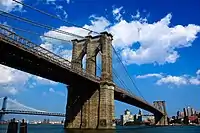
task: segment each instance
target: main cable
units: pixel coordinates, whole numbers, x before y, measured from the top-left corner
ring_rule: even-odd
[[[14,15],[10,13],[5,12],[1,10],[0,11],[1,12],[4,14],[0,14],[2,16],[10,18],[17,20],[22,21],[26,23],[33,24],[31,25],[37,26],[41,28],[46,28],[44,29],[52,30],[59,33],[67,35],[76,37],[84,39],[83,38],[85,37],[77,35],[73,33],[67,32],[62,30],[56,29],[55,28],[48,25],[42,24],[28,19],[23,17],[20,17],[16,15]]]
[[[72,25],[76,27],[81,28],[90,32],[96,33],[97,34],[101,34],[98,32],[94,31],[87,28],[85,28],[70,22],[62,19],[57,16],[51,14],[41,10],[29,5],[22,2],[16,1],[18,0],[12,0],[15,2],[29,8],[36,11],[51,17],[56,19],[60,19],[59,20],[71,25]]]
[[[69,43],[71,43],[71,41],[70,40],[66,40],[62,39],[49,36],[45,35],[41,35],[40,33],[27,30],[19,28],[17,28],[15,27],[2,24],[0,24],[0,26],[1,26],[13,29],[15,30],[24,32],[36,35],[39,35],[44,37],[53,39],[61,41],[65,41]]]

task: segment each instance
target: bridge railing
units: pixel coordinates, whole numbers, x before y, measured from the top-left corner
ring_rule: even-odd
[[[5,41],[10,42],[10,44],[14,45],[20,48],[30,52],[38,56],[50,61],[55,64],[56,64],[68,70],[78,74],[79,75],[89,79],[95,82],[99,82],[100,78],[95,75],[88,73],[83,69],[71,67],[71,62],[66,59],[63,58],[48,50],[40,46],[35,44],[28,40],[18,35],[12,31],[7,28],[0,26],[0,39]]]

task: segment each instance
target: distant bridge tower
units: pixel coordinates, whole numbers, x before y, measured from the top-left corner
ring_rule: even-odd
[[[80,40],[73,40],[72,64],[72,68],[79,70],[83,69],[82,68],[82,60],[85,54],[86,56],[86,72],[92,75],[96,75],[96,57],[99,52],[101,52],[102,57],[102,69],[101,74],[100,85],[96,86],[92,85],[91,84],[87,85],[78,81],[76,84],[68,86],[68,97],[66,109],[66,113],[65,128],[69,128],[102,129],[111,129],[116,128],[113,126],[114,118],[114,90],[115,86],[112,79],[112,35],[107,33],[108,32],[104,32],[99,35],[94,37],[90,36],[87,36],[86,39]]]
[[[5,111],[6,109],[7,101],[7,97],[4,97],[2,105],[2,109],[0,110]],[[3,119],[3,116],[6,115],[2,113],[1,115],[0,113],[0,121],[4,120]]]
[[[165,114],[161,116],[155,115],[155,124],[158,125],[168,125],[168,121],[167,117],[166,106],[165,101],[154,101],[153,104],[155,107],[164,113]]]
[[[1,110],[5,111],[7,106],[6,107],[7,103],[7,97],[4,97],[3,101],[2,108]]]

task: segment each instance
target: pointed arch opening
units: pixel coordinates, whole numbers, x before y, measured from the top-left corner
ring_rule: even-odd
[[[96,76],[101,77],[102,67],[102,54],[100,50],[96,55]]]
[[[86,70],[86,60],[87,54],[84,54],[82,58],[82,69]]]

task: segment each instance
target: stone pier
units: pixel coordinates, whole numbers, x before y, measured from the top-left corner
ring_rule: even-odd
[[[77,80],[77,85],[72,85],[68,86],[68,100],[66,108],[66,113],[65,128],[72,129],[72,128],[77,129],[114,129],[113,123],[114,121],[114,90],[115,86],[112,80],[112,35],[107,33],[108,32],[104,32],[99,35],[94,37],[90,36],[86,37],[86,39],[80,40],[73,40],[72,64],[72,68],[76,69],[81,71],[82,67],[82,60],[85,54],[86,56],[86,72],[92,75],[96,76],[96,57],[99,52],[101,52],[102,58],[102,70],[101,74],[100,85],[97,87],[81,85],[80,86]]]
[[[155,115],[155,125],[161,125],[159,126],[168,125],[168,122],[166,108],[165,101],[154,101],[153,103],[156,108],[160,110],[165,114],[163,115]]]

